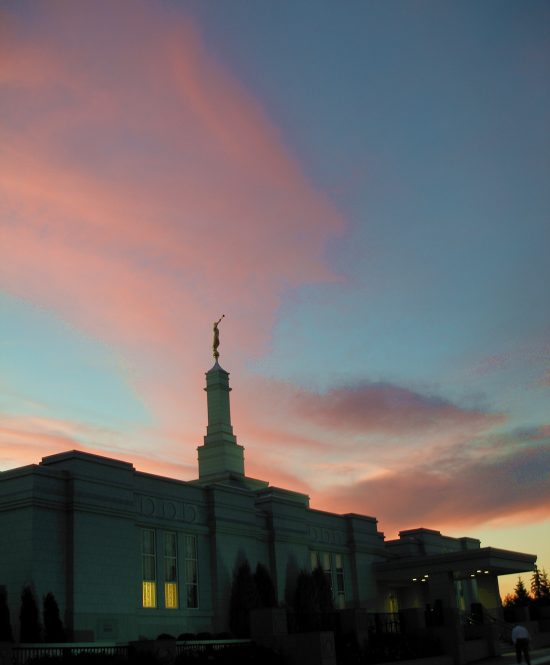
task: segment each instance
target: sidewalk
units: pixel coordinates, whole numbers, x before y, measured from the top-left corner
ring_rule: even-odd
[[[499,657],[477,661],[478,665],[516,665],[516,658],[515,651],[507,650]],[[531,656],[531,665],[537,665],[550,664],[550,647],[545,647],[540,649],[532,650],[530,654]]]

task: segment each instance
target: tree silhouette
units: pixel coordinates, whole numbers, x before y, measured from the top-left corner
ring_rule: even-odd
[[[250,611],[255,608],[259,607],[259,600],[258,593],[248,560],[245,559],[234,571],[233,579],[230,598],[230,628],[232,633],[239,638],[245,638],[250,636]]]
[[[30,586],[25,586],[22,591],[21,595],[20,624],[20,641],[24,643],[40,642],[41,629],[38,608],[32,590]]]
[[[521,577],[518,577],[518,581],[514,589],[514,605],[517,607],[526,607],[530,605],[532,599],[526,589]]]
[[[296,616],[296,626],[299,631],[308,631],[318,629],[318,623],[319,621],[318,614],[317,592],[312,574],[302,569],[297,577],[294,598],[294,608]]]
[[[0,590],[0,642],[13,642],[13,635],[11,626],[9,609],[7,602],[6,592],[3,586]]]
[[[504,597],[502,601],[502,604],[504,608],[509,608],[514,607],[515,600],[515,596],[511,593],[507,593]]]
[[[65,641],[65,633],[62,622],[60,618],[59,608],[55,598],[52,592],[50,592],[43,598],[43,615],[45,638],[45,642],[61,642]]]
[[[303,570],[299,573],[296,584],[296,589],[294,597],[294,606],[298,631],[318,630],[325,621],[324,616],[333,611],[334,607],[332,592],[327,576],[321,568],[317,567],[310,573]]]
[[[535,567],[531,580],[531,594],[535,605],[538,606],[550,605],[550,585],[546,571]]]
[[[322,613],[330,612],[334,610],[334,605],[332,591],[327,575],[320,567],[316,567],[311,574],[316,592],[316,600],[318,611]]]
[[[258,594],[260,607],[269,608],[277,606],[277,598],[275,588],[270,573],[266,566],[261,563],[258,563],[254,575],[254,580]]]

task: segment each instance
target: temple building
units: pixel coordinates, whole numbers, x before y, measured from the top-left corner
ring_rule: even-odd
[[[308,496],[246,476],[243,447],[238,444],[231,424],[229,374],[220,366],[215,346],[215,364],[206,374],[208,422],[204,443],[198,449],[198,478],[188,482],[137,471],[131,463],[73,450],[44,457],[41,462],[0,473],[0,584],[5,590],[16,635],[22,587],[30,584],[39,602],[46,593],[53,592],[69,635],[76,641],[124,641],[169,634],[228,631],[230,586],[236,564],[246,557],[253,570],[258,562],[265,564],[273,578],[280,603],[289,602],[299,570],[321,566],[331,583],[336,608],[365,610],[369,612],[404,612],[429,607],[469,612],[473,604],[498,618],[501,613],[497,576],[533,570],[536,556],[482,546],[477,539],[448,537],[435,530],[421,528],[401,532],[397,540],[385,540],[374,517],[357,514],[335,514],[310,508]]]

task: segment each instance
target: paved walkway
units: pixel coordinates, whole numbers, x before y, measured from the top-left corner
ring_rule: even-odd
[[[478,661],[478,665],[516,665],[516,660],[515,651],[506,651],[499,657]],[[531,665],[537,665],[550,664],[550,647],[544,647],[544,648],[531,651]]]

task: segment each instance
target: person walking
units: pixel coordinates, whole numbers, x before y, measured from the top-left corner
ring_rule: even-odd
[[[527,665],[531,665],[529,651],[530,637],[529,633],[525,627],[517,623],[512,630],[511,638],[516,650],[516,658],[518,664],[522,662],[522,653],[524,657]]]

